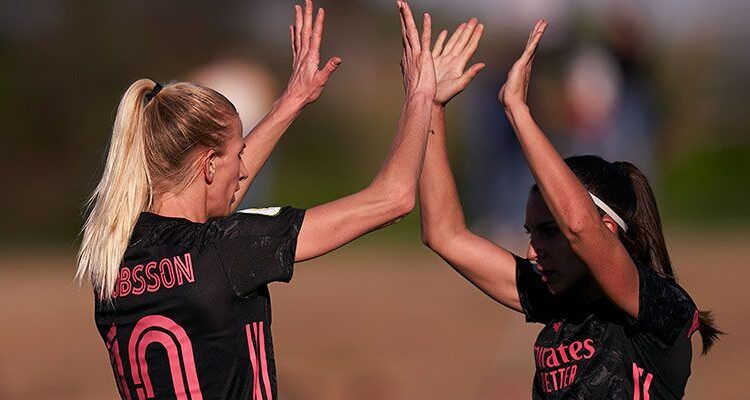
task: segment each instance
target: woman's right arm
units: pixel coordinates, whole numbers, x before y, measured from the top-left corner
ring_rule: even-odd
[[[398,6],[401,19],[404,50],[402,63],[406,98],[388,157],[370,185],[357,193],[307,210],[297,241],[295,261],[303,261],[325,254],[365,234],[394,222],[409,213],[414,207],[417,183],[422,167],[430,120],[430,111],[436,88],[435,72],[430,51],[431,23],[429,15],[425,13],[423,32],[421,39],[407,3],[399,0]]]
[[[464,72],[466,64],[476,49],[484,27],[474,19],[461,25],[443,47],[447,32],[441,32],[433,51],[438,82],[438,87],[431,115],[431,134],[428,141],[423,170],[419,183],[420,202],[422,223],[422,236],[424,243],[450,264],[454,269],[489,296],[504,305],[517,311],[522,311],[516,284],[516,261],[511,253],[488,240],[473,233],[467,228],[449,161],[446,143],[445,106],[450,99],[463,90],[485,65],[477,63]]]

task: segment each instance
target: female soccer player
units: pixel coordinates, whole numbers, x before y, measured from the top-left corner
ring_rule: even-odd
[[[681,399],[691,369],[691,335],[699,329],[705,354],[720,332],[713,326],[709,313],[699,312],[689,295],[677,284],[665,245],[655,200],[645,176],[633,165],[624,161],[611,163],[593,155],[562,159],[531,117],[525,98],[535,51],[547,24],[540,20],[530,34],[525,51],[512,68],[499,96],[536,181],[528,197],[525,226],[531,237],[526,260],[467,230],[448,160],[445,129],[445,104],[465,87],[483,65],[477,64],[464,73],[465,65],[474,52],[483,29],[474,19],[460,26],[443,48],[444,31],[440,35],[433,50],[438,83],[424,168],[419,184],[424,242],[480,290],[502,304],[525,315],[528,322],[544,323],[533,350],[537,370],[533,386],[533,399]]]
[[[95,319],[110,356],[117,386],[122,399],[170,398],[185,399],[277,399],[277,388],[270,325],[272,319],[267,283],[291,280],[294,262],[315,258],[400,218],[412,210],[427,139],[431,107],[436,85],[430,48],[430,16],[425,14],[421,39],[407,4],[399,2],[404,51],[402,62],[406,99],[390,154],[370,185],[360,192],[305,211],[289,207],[232,213],[242,196],[288,126],[304,106],[316,100],[341,60],[333,58],[319,71],[319,53],[325,13],[320,8],[313,22],[313,4],[307,0],[304,9],[296,6],[296,23],[290,27],[295,65],[287,90],[269,114],[243,141],[241,124],[232,103],[215,91],[189,83],[171,83],[163,86],[145,78],[136,82],[126,91],[119,106],[103,177],[92,197],[93,206],[84,227],[77,276],[92,281],[96,296]]]

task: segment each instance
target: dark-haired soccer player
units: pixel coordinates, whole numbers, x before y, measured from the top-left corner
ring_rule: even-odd
[[[532,118],[525,99],[534,55],[547,23],[540,20],[531,32],[524,53],[513,66],[499,95],[537,183],[528,195],[526,226],[531,238],[526,260],[467,230],[447,156],[444,105],[467,86],[482,64],[477,64],[463,72],[482,34],[482,26],[473,19],[459,28],[443,47],[444,31],[433,49],[438,83],[425,163],[419,186],[424,242],[483,292],[505,306],[525,314],[527,321],[545,324],[535,343],[533,354],[537,368],[533,386],[533,399],[681,399],[689,376],[692,352],[690,336],[699,329],[705,353],[719,334],[708,313],[700,312],[688,294],[677,284],[665,245],[655,199],[644,175],[630,162],[609,162],[593,155],[562,159]]]

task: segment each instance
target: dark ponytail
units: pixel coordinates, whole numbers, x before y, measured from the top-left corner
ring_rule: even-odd
[[[720,335],[725,334],[717,328],[714,322],[714,318],[710,310],[699,311],[699,321],[698,330],[701,336],[702,342],[702,354],[705,355],[711,348]]]
[[[617,161],[611,164],[614,168],[627,177],[635,197],[635,203],[629,218],[625,217],[629,228],[627,232],[620,235],[630,254],[635,255],[638,260],[654,269],[663,276],[672,280],[676,280],[669,255],[666,246],[660,217],[654,195],[646,176],[634,165],[628,162]]]
[[[619,231],[619,237],[636,264],[648,266],[667,279],[677,281],[666,246],[660,217],[654,195],[647,178],[636,166],[628,162],[609,162],[597,156],[586,155],[570,157],[564,160],[587,190],[602,200],[624,219],[628,226],[627,232]],[[716,327],[710,311],[699,311],[698,330],[702,336],[703,354],[707,353],[722,332]]]

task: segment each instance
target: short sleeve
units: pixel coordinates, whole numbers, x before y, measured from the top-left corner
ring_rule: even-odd
[[[297,239],[304,216],[304,210],[289,207],[241,210],[225,218],[209,221],[209,233],[223,269],[232,288],[239,297],[247,297],[263,285],[276,281],[289,282],[292,278]]]
[[[660,275],[649,267],[638,267],[639,279],[639,314],[635,326],[654,335],[667,345],[673,344],[680,333],[686,329],[687,325],[692,324],[697,311],[695,304],[689,296],[675,281]]]
[[[547,286],[542,280],[534,265],[528,260],[514,255],[516,262],[516,283],[521,306],[527,322],[549,323],[557,314],[557,310],[555,298],[549,291]]]

